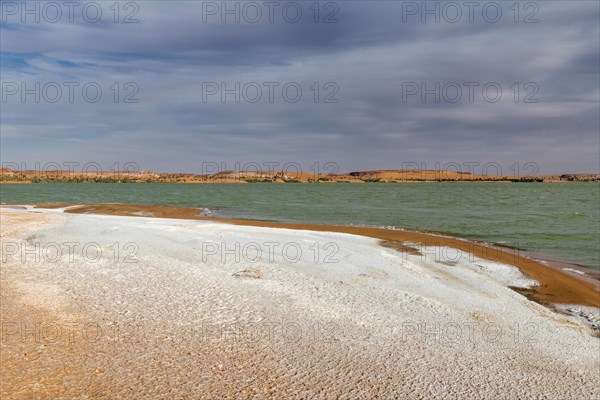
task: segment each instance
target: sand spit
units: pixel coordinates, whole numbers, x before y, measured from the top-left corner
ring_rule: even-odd
[[[460,239],[415,232],[362,227],[309,224],[297,224],[224,218],[219,218],[217,221],[237,225],[282,228],[300,230],[322,231],[346,233],[376,238],[384,241],[417,243],[417,247],[422,246],[442,247],[458,249],[485,259],[515,266],[533,280],[537,281],[541,284],[529,291],[521,293],[542,304],[576,304],[600,308],[600,281],[589,277],[583,277],[558,268],[553,268],[546,264],[509,250],[487,246]],[[102,204],[95,205],[71,206],[65,211],[69,213],[139,216],[135,213],[145,212],[147,216],[163,218],[186,219],[216,221],[215,218],[204,216],[204,210],[193,208],[187,208],[125,204]],[[44,208],[61,208],[59,204],[38,205]]]
[[[199,221],[63,213],[63,209],[1,209],[2,259],[1,281],[2,306],[1,399],[46,398],[410,398],[517,398],[592,399],[600,396],[597,384],[600,342],[580,320],[551,311],[506,287],[530,288],[537,283],[510,265],[462,252],[451,259],[439,256],[444,247],[420,246],[413,240],[402,244],[419,252],[380,246],[381,239],[344,233],[225,224],[215,220]],[[573,306],[587,317],[592,309]]]

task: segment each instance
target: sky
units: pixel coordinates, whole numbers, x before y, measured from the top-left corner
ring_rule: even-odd
[[[56,165],[76,171],[91,168],[114,169],[135,168],[166,172],[200,173],[217,170],[250,169],[249,165],[327,172],[379,169],[451,169],[477,173],[546,173],[600,172],[600,3],[596,1],[473,2],[331,1],[240,1],[234,2],[172,1],[79,1],[1,1],[0,41],[0,156],[3,166],[18,169],[41,169]]]

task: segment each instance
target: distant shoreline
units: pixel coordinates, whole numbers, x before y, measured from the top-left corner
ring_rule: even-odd
[[[158,173],[151,171],[109,171],[77,172],[60,170],[44,171],[31,170],[25,171],[15,171],[5,168],[0,170],[0,183],[139,183],[399,183],[424,182],[600,182],[600,174],[587,173],[552,175],[479,175],[466,172],[459,172],[447,170],[377,170],[332,174],[286,171],[226,171],[213,174],[169,173]]]

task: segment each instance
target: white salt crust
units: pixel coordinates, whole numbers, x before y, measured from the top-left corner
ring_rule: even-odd
[[[14,254],[3,259],[3,276],[22,289],[24,305],[45,307],[63,319],[78,315],[100,327],[99,340],[85,343],[85,363],[77,366],[80,373],[59,384],[71,386],[72,391],[95,398],[211,398],[215,397],[290,398],[382,398],[497,399],[501,398],[600,399],[600,340],[578,319],[556,313],[526,299],[506,286],[530,287],[538,283],[527,279],[515,267],[476,258],[469,254],[434,247],[420,248],[422,255],[408,255],[380,245],[376,239],[346,234],[229,225],[215,222],[93,215],[63,214],[61,210],[3,210],[2,227],[13,234],[2,238],[30,246],[72,243],[95,243],[102,248],[102,257],[97,262],[75,250],[71,261],[67,249],[59,260],[24,260]],[[36,211],[36,218],[52,216],[52,223],[30,224],[20,230],[10,230],[13,216]],[[255,252],[224,255],[211,253],[215,245],[233,250],[238,242],[240,249],[257,249],[247,244],[256,243],[264,253],[254,261]],[[54,389],[42,379],[31,383],[41,393]],[[4,377],[3,385],[14,393],[24,388],[11,387],[10,377]],[[299,261],[291,262],[298,247],[303,255]],[[270,260],[267,242],[276,247]],[[587,317],[598,311],[579,308]],[[70,363],[50,357],[48,363]],[[284,245],[289,249],[287,260],[281,252]],[[315,263],[315,242],[320,250]],[[93,379],[93,388],[83,383]],[[133,257],[124,259],[136,247]],[[121,250],[115,257],[114,246]]]

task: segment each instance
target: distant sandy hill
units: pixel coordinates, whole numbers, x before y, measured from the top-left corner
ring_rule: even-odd
[[[59,170],[40,171],[34,170],[14,171],[8,168],[1,168],[0,173],[0,182],[7,183],[66,182],[81,182],[85,183],[102,182],[169,182],[192,183],[243,183],[264,182],[287,183],[334,182],[361,183],[366,182],[432,182],[477,181],[537,182],[600,182],[600,174],[576,174],[523,176],[505,175],[478,175],[465,172],[459,172],[447,170],[378,170],[360,171],[338,174],[317,174],[310,172],[280,171],[225,171],[214,174],[170,173],[157,173],[149,170],[135,171],[102,171],[78,172]]]

